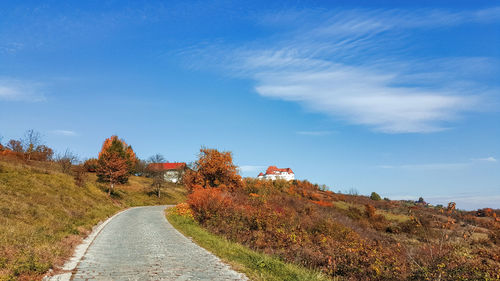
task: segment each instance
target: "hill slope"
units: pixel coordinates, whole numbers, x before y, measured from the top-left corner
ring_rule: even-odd
[[[195,220],[212,233],[220,235],[231,241],[240,243],[260,252],[279,257],[285,261],[298,264],[305,267],[319,270],[337,280],[500,280],[500,223],[494,210],[484,210],[480,212],[467,212],[454,209],[454,203],[447,208],[428,206],[424,203],[384,200],[373,200],[367,197],[342,194],[325,191],[306,181],[262,181],[245,178],[240,188],[195,187],[187,199]]]
[[[89,232],[94,225],[123,208],[140,205],[173,204],[184,200],[184,187],[170,187],[163,198],[159,199],[146,193],[146,189],[150,184],[150,179],[138,177],[131,177],[128,184],[119,186],[116,193],[110,199],[105,192],[105,186],[96,182],[95,175],[89,175],[84,185],[80,187],[76,185],[72,176],[59,172],[55,163],[47,162],[32,162],[28,164],[10,160],[0,159],[0,280],[26,280],[39,279],[46,271],[55,266],[60,265],[72,254],[73,247],[79,243],[82,237]]]

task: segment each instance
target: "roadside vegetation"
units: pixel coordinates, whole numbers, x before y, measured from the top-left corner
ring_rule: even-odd
[[[184,203],[166,210],[167,218],[171,224],[186,236],[192,238],[197,244],[211,252],[229,264],[236,270],[243,273],[252,280],[265,281],[300,280],[321,281],[331,280],[325,274],[293,264],[284,262],[280,258],[270,256],[253,250],[238,243],[230,241],[222,236],[215,235],[205,229],[194,220],[192,213],[188,204]]]
[[[474,212],[456,210],[453,201],[446,207],[429,207],[422,198],[416,202],[383,200],[375,193],[371,197],[334,193],[306,181],[270,181],[240,178],[229,153],[203,148],[193,170],[185,174],[184,182],[189,191],[188,202],[194,220],[209,232],[241,244],[254,250],[309,269],[318,270],[336,280],[500,280],[500,223],[498,210],[484,209]]]
[[[10,140],[7,146],[0,145],[0,280],[40,280],[49,269],[55,269],[71,256],[74,248],[91,230],[93,226],[122,209],[133,206],[174,204],[185,201],[186,190],[183,186],[165,183],[163,190],[162,197],[158,197],[152,186],[153,179],[133,174],[141,174],[127,164],[126,181],[123,172],[111,191],[109,178],[100,179],[97,170],[99,163],[97,159],[91,159],[82,164],[75,155],[67,151],[55,157],[52,149],[40,144],[40,136],[29,141],[24,140]],[[31,135],[38,136],[31,129]]]

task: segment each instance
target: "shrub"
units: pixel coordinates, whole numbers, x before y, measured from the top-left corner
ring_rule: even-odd
[[[376,201],[380,201],[381,199],[380,195],[375,192],[372,192],[370,196],[370,199]]]
[[[98,165],[98,159],[94,158],[89,158],[91,159],[87,159],[84,163],[84,167],[87,172],[91,172],[93,173],[97,171]]]
[[[365,206],[365,215],[367,218],[371,218],[375,217],[376,209],[373,205],[367,204]]]
[[[238,173],[237,167],[233,164],[231,152],[220,152],[214,149],[201,148],[198,160],[194,164],[193,169],[186,172],[183,178],[183,181],[187,188],[191,191],[196,187],[211,188],[216,187],[227,188],[233,190],[237,188],[241,188],[243,186],[241,177]]]

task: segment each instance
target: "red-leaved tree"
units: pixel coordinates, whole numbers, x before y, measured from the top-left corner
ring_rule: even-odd
[[[110,184],[110,188],[108,192],[110,195],[114,188],[115,184],[122,183],[126,183],[130,174],[131,174],[137,160],[135,154],[130,146],[116,136],[112,136],[104,141],[101,151],[100,150],[96,171],[97,175],[100,181],[108,182]]]
[[[214,188],[212,187],[228,188],[233,190],[236,188],[242,187],[242,182],[241,177],[238,173],[237,166],[233,164],[231,152],[221,152],[215,149],[200,148],[199,159],[194,164],[192,170],[188,170],[183,177],[183,181],[187,188],[191,191],[195,188]]]

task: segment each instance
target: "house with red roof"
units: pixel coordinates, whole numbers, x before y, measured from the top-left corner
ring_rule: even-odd
[[[180,182],[185,171],[187,167],[186,163],[152,163],[147,166],[148,171],[149,170],[163,172],[164,174],[165,181],[175,183]]]
[[[265,173],[260,173],[257,178],[259,179],[272,180],[282,179],[287,181],[294,180],[295,178],[294,172],[289,168],[278,168],[275,166],[269,166],[266,171]]]

